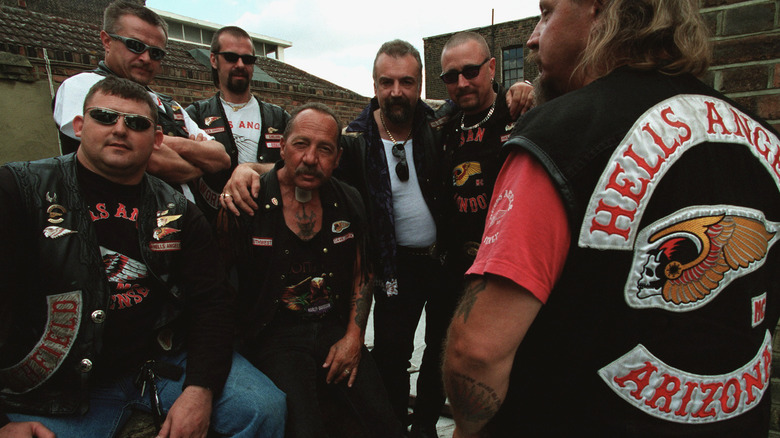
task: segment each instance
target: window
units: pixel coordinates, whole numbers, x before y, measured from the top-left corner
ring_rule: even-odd
[[[515,46],[517,47],[504,48],[502,55],[502,74],[503,84],[505,88],[509,88],[512,84],[524,78],[523,71],[524,61],[523,46]]]

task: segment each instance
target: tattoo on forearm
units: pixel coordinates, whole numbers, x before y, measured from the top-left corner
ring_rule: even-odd
[[[356,311],[354,322],[362,329],[365,329],[370,311],[370,284],[367,282],[363,282],[357,294],[353,294],[353,301]]]
[[[446,379],[447,395],[454,410],[463,421],[480,426],[493,417],[501,406],[502,400],[493,388],[483,382],[479,382],[471,377],[458,373],[454,373]]]
[[[295,216],[299,230],[298,237],[303,240],[309,240],[313,237],[315,233],[316,219],[317,217],[315,212],[311,212],[307,214],[305,204],[304,204],[300,213],[296,214]]]
[[[479,293],[485,289],[487,282],[483,277],[481,280],[472,282],[466,286],[462,297],[456,311],[456,316],[462,316],[465,324],[475,303]]]

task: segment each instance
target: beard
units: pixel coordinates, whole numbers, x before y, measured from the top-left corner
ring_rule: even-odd
[[[250,82],[249,74],[246,70],[242,71],[238,71],[234,70],[234,71],[229,72],[227,83],[226,85],[228,90],[234,93],[240,94],[245,92],[248,90]]]
[[[389,97],[382,103],[381,108],[382,113],[392,122],[396,124],[403,124],[411,120],[413,113],[413,108],[410,101],[406,98],[402,96],[397,97]]]
[[[534,101],[536,106],[540,105],[566,93],[560,89],[552,81],[544,79],[542,75],[538,75],[532,82],[534,89]],[[538,51],[531,51],[527,57],[526,60],[538,66],[540,65]]]

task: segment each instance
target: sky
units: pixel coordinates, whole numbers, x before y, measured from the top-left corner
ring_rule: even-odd
[[[388,1],[350,0],[146,0],[146,6],[221,25],[236,25],[250,32],[289,41],[294,45],[284,51],[285,62],[319,77],[368,97],[374,96],[371,73],[373,60],[382,43],[397,38],[407,40],[423,54],[423,38],[463,30],[491,25],[492,10],[494,22],[500,23],[539,15],[538,0],[392,0]]]

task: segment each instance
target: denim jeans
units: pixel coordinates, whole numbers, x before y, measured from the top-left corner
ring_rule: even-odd
[[[401,425],[394,416],[387,400],[387,395],[373,359],[364,346],[353,387],[347,387],[347,378],[337,384],[325,384],[328,369],[322,367],[332,345],[345,335],[344,324],[331,312],[320,320],[305,320],[279,311],[273,321],[263,330],[258,338],[247,345],[242,352],[287,395],[288,411],[287,438],[341,437],[380,438],[394,438],[402,436]],[[323,419],[323,411],[336,416],[339,422],[347,415],[360,431],[350,432],[343,430],[328,434],[326,425],[331,418]]]
[[[396,415],[402,421],[406,421],[409,401],[410,383],[408,370],[414,349],[414,336],[424,306],[426,311],[425,350],[417,383],[417,399],[413,421],[418,424],[435,425],[445,400],[441,370],[441,359],[442,345],[454,306],[450,288],[446,284],[442,266],[438,261],[428,256],[397,254],[398,295],[384,296],[377,292],[374,310],[374,346],[372,354],[378,366],[389,395],[391,404]]]
[[[221,396],[214,402],[210,427],[213,432],[223,436],[254,438],[283,438],[286,411],[284,394],[265,376],[240,355],[234,353],[232,367]],[[120,430],[134,409],[151,412],[148,390],[142,397],[139,388],[134,383],[136,375],[127,375],[113,381],[94,385],[90,392],[90,404],[88,412],[82,416],[54,416],[48,417],[11,413],[7,414],[12,422],[38,421],[55,433],[57,438],[112,437]],[[157,384],[163,410],[167,412],[182,391],[183,376],[177,381],[160,379]],[[160,358],[186,368],[186,354]]]

